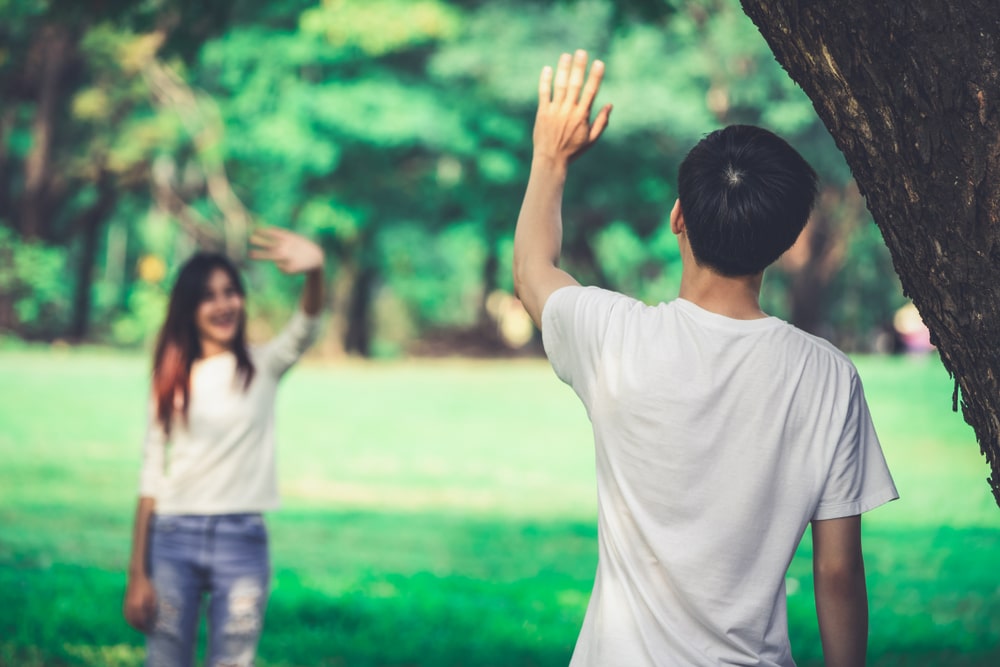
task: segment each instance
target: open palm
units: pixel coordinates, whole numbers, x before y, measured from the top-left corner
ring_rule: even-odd
[[[273,227],[267,227],[255,231],[250,239],[252,247],[250,254],[251,259],[271,261],[283,272],[289,274],[306,273],[323,267],[324,257],[322,249],[314,242],[289,230]]]

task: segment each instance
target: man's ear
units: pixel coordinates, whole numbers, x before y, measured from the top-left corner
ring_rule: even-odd
[[[670,216],[670,224],[672,233],[676,235],[686,232],[686,227],[679,199],[677,199],[672,209]]]

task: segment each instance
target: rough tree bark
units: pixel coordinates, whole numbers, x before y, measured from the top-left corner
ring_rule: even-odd
[[[894,0],[741,0],[744,10],[756,24],[778,60],[809,97],[846,158],[889,249],[904,288],[931,331],[945,367],[956,380],[953,408],[960,400],[965,420],[973,427],[993,475],[987,480],[1000,506],[1000,250],[1000,4],[995,0],[915,0],[907,3]]]

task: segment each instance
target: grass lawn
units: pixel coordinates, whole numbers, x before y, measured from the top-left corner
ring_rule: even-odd
[[[559,383],[543,361],[437,362],[327,365],[305,362],[288,377],[279,398],[280,469],[284,508],[270,516],[275,579],[259,661],[265,667],[363,666],[566,665],[589,596],[596,560],[593,454],[585,413],[570,390]],[[148,359],[107,352],[28,349],[0,354],[0,666],[81,665],[112,667],[142,664],[141,638],[119,616],[143,429]],[[858,363],[878,430],[902,499],[865,516],[865,538],[871,612],[871,666],[1000,666],[1000,514],[984,481],[988,472],[969,427],[951,409],[952,384],[935,359],[861,358]],[[812,594],[810,556],[807,538],[789,572],[790,628],[799,665],[821,665]]]

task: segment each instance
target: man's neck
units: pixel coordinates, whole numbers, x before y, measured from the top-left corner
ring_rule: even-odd
[[[749,276],[731,277],[724,276],[704,267],[699,266],[694,262],[686,262],[682,276],[679,297],[691,302],[708,311],[734,319],[749,320],[767,317],[759,306],[759,296],[763,273]]]

